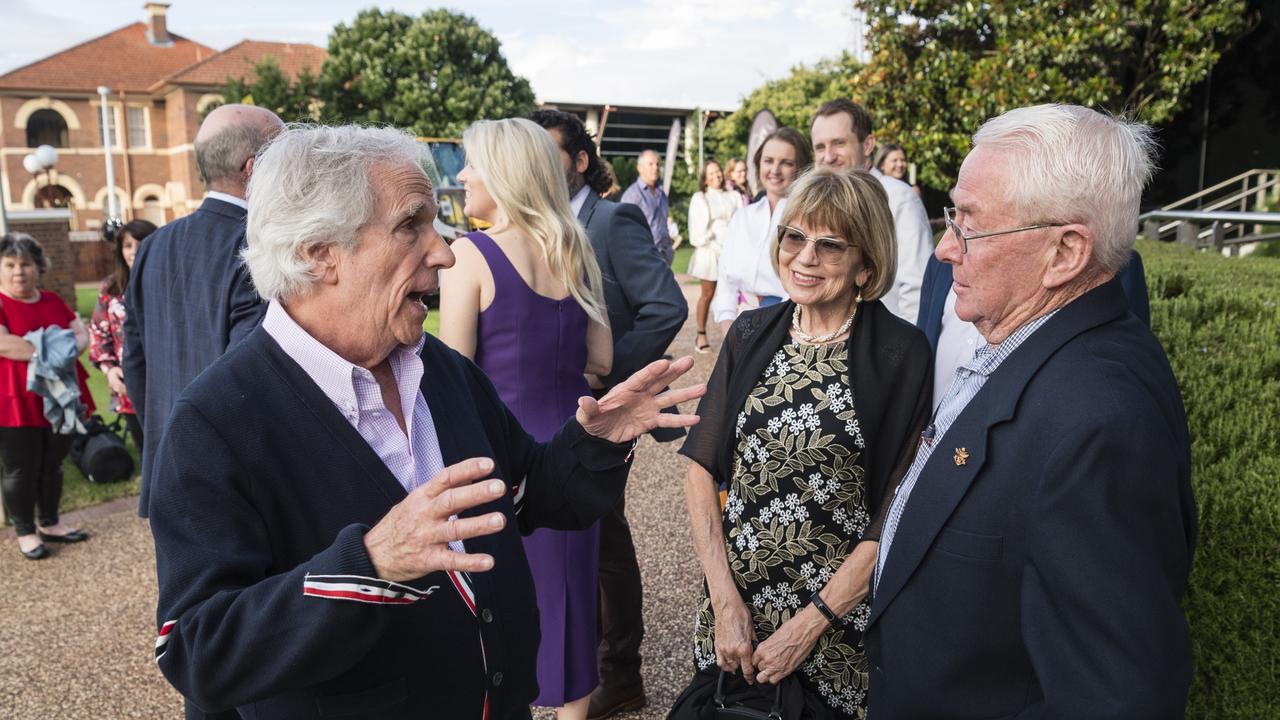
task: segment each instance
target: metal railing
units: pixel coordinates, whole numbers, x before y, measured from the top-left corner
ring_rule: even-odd
[[[1265,211],[1269,204],[1280,204],[1280,169],[1254,169],[1224,181],[1156,210],[1141,215],[1139,219],[1145,237],[1155,240],[1175,240],[1181,244],[1202,248],[1227,249],[1230,254],[1237,255],[1241,245],[1280,239],[1280,213]]]

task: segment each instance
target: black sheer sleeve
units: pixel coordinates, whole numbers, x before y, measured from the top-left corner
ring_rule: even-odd
[[[725,338],[715,365],[707,384],[707,391],[700,401],[697,410],[700,422],[689,429],[686,440],[678,452],[699,464],[719,483],[727,480],[725,469],[719,467],[724,448],[722,444],[733,439],[723,437],[728,425],[728,418],[733,412],[733,408],[725,407],[730,403],[729,388],[738,346],[740,317],[731,327]]]
[[[891,451],[891,470],[885,477],[884,486],[876,495],[879,499],[879,508],[872,508],[872,519],[861,539],[879,541],[888,512],[898,488],[913,462],[922,432],[930,419],[932,396],[932,351],[923,335],[918,333],[910,339],[908,354],[914,362],[905,363],[900,376],[899,389],[893,401],[897,406],[889,414],[882,440]]]

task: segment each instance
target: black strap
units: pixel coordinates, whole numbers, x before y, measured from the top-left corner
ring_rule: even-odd
[[[823,600],[820,595],[819,591],[815,591],[811,597],[811,602],[821,613],[825,617],[829,623],[833,625],[839,622],[839,619],[829,606]]]
[[[726,709],[726,700],[724,688],[725,677],[730,674],[721,669],[717,679],[716,687],[713,700],[715,707],[721,709]],[[774,720],[783,720],[783,715],[782,686],[779,682],[775,687],[774,698],[768,717]],[[757,709],[751,712],[759,712]]]

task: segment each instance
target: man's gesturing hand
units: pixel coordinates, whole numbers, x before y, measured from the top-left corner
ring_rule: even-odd
[[[499,511],[476,517],[449,519],[463,511],[500,498],[506,490],[506,484],[496,479],[483,480],[493,469],[493,460],[486,458],[473,458],[447,467],[396,505],[365,535],[364,544],[379,578],[399,582],[416,579],[435,571],[452,570],[479,572],[490,570],[495,563],[491,555],[460,553],[450,549],[447,543],[496,533],[505,526],[505,516]]]
[[[576,418],[588,434],[617,443],[628,442],[657,427],[688,427],[698,423],[698,415],[662,413],[662,409],[703,396],[706,391],[705,383],[678,389],[663,390],[694,366],[693,358],[686,356],[674,361],[658,360],[643,368],[615,387],[598,401],[588,396],[579,397]]]

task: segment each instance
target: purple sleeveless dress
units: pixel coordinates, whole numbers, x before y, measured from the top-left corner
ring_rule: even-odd
[[[500,396],[526,430],[538,441],[547,441],[576,411],[578,398],[591,393],[585,379],[587,315],[571,296],[558,301],[538,294],[530,288],[492,238],[478,231],[467,235],[485,259],[494,280],[494,299],[479,315],[475,361],[493,383]],[[541,640],[538,652],[537,676],[540,692],[533,705],[555,708],[588,695],[598,683],[596,618],[599,523],[584,531],[560,531],[540,529],[523,539],[533,576],[540,618]]]

